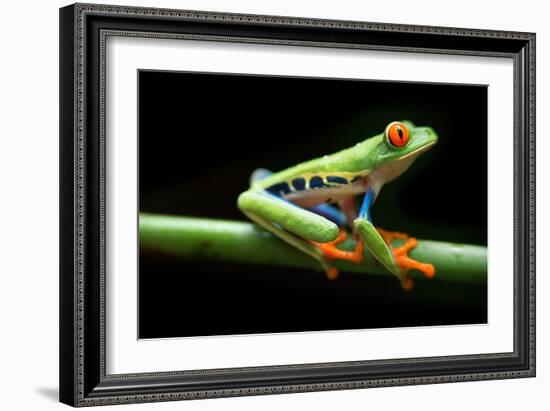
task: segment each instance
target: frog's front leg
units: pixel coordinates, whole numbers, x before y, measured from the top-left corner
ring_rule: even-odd
[[[377,230],[393,252],[395,258],[398,266],[406,273],[409,269],[415,269],[421,271],[426,278],[432,278],[435,274],[435,269],[432,264],[422,263],[409,257],[408,252],[416,247],[418,243],[417,239],[409,236],[406,234],[398,232],[393,232],[387,231],[378,227]],[[404,240],[404,243],[398,247],[393,247],[392,243],[394,239]]]
[[[387,269],[394,274],[400,279],[402,287],[407,290],[412,288],[413,283],[408,274],[409,269],[416,269],[424,273],[426,277],[434,277],[435,270],[432,264],[425,264],[412,259],[408,256],[408,252],[417,245],[417,240],[402,233],[390,232],[381,229],[377,229],[372,223],[372,219],[370,213],[370,208],[374,200],[375,195],[373,189],[368,189],[365,195],[361,209],[358,216],[354,221],[354,227],[373,256]],[[395,239],[405,240],[404,244],[398,247],[394,247],[391,242]]]

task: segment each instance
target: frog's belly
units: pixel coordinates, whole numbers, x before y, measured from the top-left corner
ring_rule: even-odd
[[[310,208],[323,203],[335,203],[346,197],[357,195],[366,192],[366,182],[362,181],[344,186],[331,188],[325,188],[305,190],[296,192],[291,192],[282,196],[287,200],[303,208]]]

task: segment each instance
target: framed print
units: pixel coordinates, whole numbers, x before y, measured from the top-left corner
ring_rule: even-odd
[[[535,376],[535,34],[527,33],[82,4],[60,9],[60,156],[61,160],[60,399],[66,404],[81,406],[527,377]]]

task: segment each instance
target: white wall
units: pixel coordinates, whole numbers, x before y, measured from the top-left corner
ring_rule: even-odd
[[[65,407],[57,403],[58,199],[58,7],[66,5],[63,1],[27,1],[2,3],[0,29],[0,137],[2,144],[0,152],[0,380],[0,408],[5,409],[30,409],[43,410]],[[550,54],[550,31],[543,8],[544,2],[525,0],[521,2],[464,0],[449,3],[438,1],[390,1],[360,2],[349,0],[329,1],[267,0],[262,2],[249,0],[180,0],[114,1],[110,3],[148,6],[387,22],[528,31],[537,32],[538,158],[538,251],[537,307],[538,313],[538,378],[532,379],[482,382],[284,395],[127,406],[118,409],[243,409],[315,408],[320,409],[386,409],[429,410],[498,409],[503,410],[523,408],[542,409],[549,402],[547,392],[550,385],[548,342],[550,327],[547,314],[550,304],[548,299],[550,267],[544,253],[550,245],[545,233],[550,227],[546,211],[549,206],[549,191],[542,176],[550,174],[550,162],[545,159],[550,153],[544,115],[550,111],[550,97],[547,77]]]

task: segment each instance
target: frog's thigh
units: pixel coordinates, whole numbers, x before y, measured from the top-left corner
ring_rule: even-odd
[[[316,259],[320,263],[321,267],[325,272],[329,273],[331,269],[330,265],[325,260],[319,248],[318,248],[311,243],[293,234],[278,227],[278,226],[271,222],[250,211],[243,210],[244,213],[253,221],[265,229],[289,244]]]
[[[276,224],[282,228],[304,239],[317,242],[327,242],[335,240],[339,234],[339,230],[337,225],[325,218],[310,211],[306,210],[274,196],[265,193],[249,191],[240,195],[238,199],[238,205],[240,209],[246,212],[252,213],[263,219]]]
[[[400,278],[402,277],[402,273],[396,263],[395,258],[391,250],[384,240],[380,235],[372,223],[366,219],[359,218],[354,221],[354,226],[366,246],[374,257],[388,270]]]

